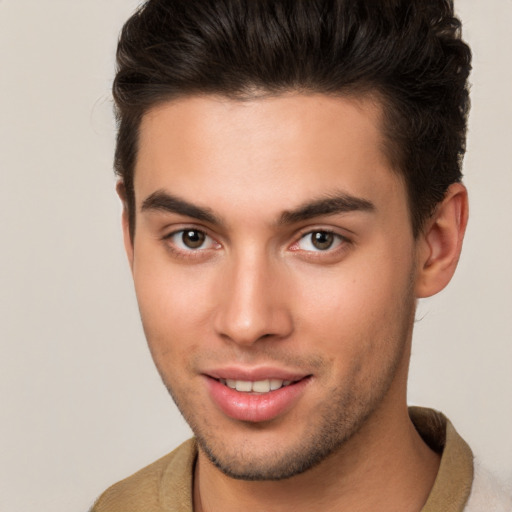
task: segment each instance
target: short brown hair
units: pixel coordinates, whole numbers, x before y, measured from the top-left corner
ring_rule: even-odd
[[[118,129],[114,169],[124,183],[132,240],[135,232],[135,200],[133,182],[140,123],[144,114],[157,104],[179,97],[198,94],[218,94],[233,98],[245,98],[255,90],[278,94],[289,91],[316,92],[334,95],[356,95],[373,94],[380,99],[384,113],[383,127],[387,152],[395,169],[402,175],[407,186],[413,233],[417,235],[426,219],[443,198],[449,185],[461,180],[461,166],[464,153],[469,100],[467,80],[471,67],[471,51],[461,39],[461,22],[455,17],[452,0],[149,0],[142,5],[123,27],[117,50],[117,73],[113,86]]]

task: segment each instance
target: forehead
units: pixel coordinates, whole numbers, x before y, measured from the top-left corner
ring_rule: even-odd
[[[226,206],[226,202],[246,210],[253,204],[255,211],[278,211],[316,197],[339,191],[382,204],[397,193],[405,199],[405,192],[397,173],[392,170],[385,156],[379,105],[373,101],[320,95],[287,94],[244,101],[212,96],[187,97],[159,105],[144,116],[140,129],[139,150],[135,174],[136,199],[139,205],[150,194],[162,189],[206,205]]]

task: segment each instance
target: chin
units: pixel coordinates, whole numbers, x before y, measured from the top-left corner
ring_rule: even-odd
[[[275,481],[288,479],[303,473],[315,467],[340,450],[363,426],[378,404],[372,402],[361,403],[352,395],[338,391],[334,406],[325,404],[311,414],[303,415],[303,425],[291,418],[271,433],[269,425],[255,424],[239,425],[245,431],[239,436],[220,426],[206,425],[199,427],[188,419],[196,436],[199,448],[217,468],[230,478],[248,481]]]
[[[212,450],[203,439],[198,438],[199,447],[213,464],[228,477],[240,480],[251,481],[276,481],[288,479],[307,471],[320,463],[336,450],[336,446],[312,446],[304,443],[300,446],[278,451],[268,451],[264,453],[252,453],[241,450],[235,453],[227,453],[223,450]]]

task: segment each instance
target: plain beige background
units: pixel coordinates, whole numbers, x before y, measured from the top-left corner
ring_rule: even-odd
[[[110,88],[116,39],[122,22],[139,2],[132,0],[0,0],[0,366],[0,510],[69,512],[86,510],[105,487],[171,450],[189,433],[154,371],[142,333],[118,226],[120,211],[111,170],[113,135]],[[473,104],[465,172],[471,199],[471,217],[464,252],[456,278],[444,293],[420,305],[411,369],[410,402],[443,409],[487,466],[512,483],[512,63],[512,0],[458,0],[458,10],[465,23],[465,35],[474,49]]]

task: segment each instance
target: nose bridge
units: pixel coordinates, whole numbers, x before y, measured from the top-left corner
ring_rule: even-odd
[[[279,269],[279,265],[271,259],[265,250],[252,247],[231,256],[221,284],[222,289],[216,317],[216,331],[222,336],[226,337],[239,344],[249,345],[264,337],[274,336],[283,337],[289,334],[292,328],[291,316],[279,290],[281,281]]]

